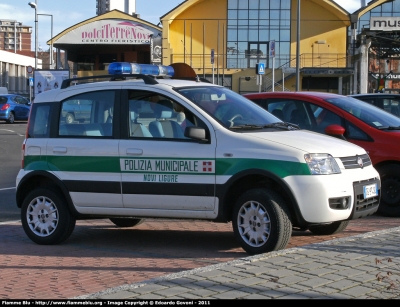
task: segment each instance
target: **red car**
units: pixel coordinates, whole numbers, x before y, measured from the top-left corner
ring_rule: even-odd
[[[364,148],[369,154],[373,164],[381,176],[381,198],[378,213],[387,216],[400,217],[400,118],[366,102],[346,96],[328,93],[316,92],[262,92],[260,93],[251,93],[243,95],[276,116],[279,120],[296,124],[301,128],[345,139]]]

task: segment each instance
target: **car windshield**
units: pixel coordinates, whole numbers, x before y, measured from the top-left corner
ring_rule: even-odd
[[[266,126],[275,123],[282,123],[282,121],[267,111],[246,98],[224,87],[205,86],[195,87],[174,88],[175,90],[193,102],[213,117],[227,128],[236,129],[244,128],[245,129],[259,129],[266,128]]]
[[[349,113],[371,126],[378,129],[387,129],[400,128],[400,118],[377,107],[366,102],[350,97],[341,97],[337,98],[324,99],[328,102],[336,106]]]

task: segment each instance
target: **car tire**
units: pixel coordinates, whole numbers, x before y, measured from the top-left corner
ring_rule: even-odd
[[[71,113],[67,113],[65,117],[65,122],[68,124],[72,124],[74,122],[75,118],[73,114]]]
[[[130,227],[137,226],[144,222],[144,219],[132,218],[110,218],[109,220],[117,226],[120,227]]]
[[[10,112],[8,117],[6,121],[8,124],[13,124],[15,121],[15,117],[13,112]]]
[[[400,165],[390,164],[377,169],[380,175],[381,183],[381,191],[380,204],[377,213],[388,217],[400,217]]]
[[[345,230],[349,223],[349,221],[338,221],[330,224],[310,226],[309,229],[314,235],[331,235],[339,233]]]
[[[53,190],[48,188],[37,188],[29,193],[22,203],[21,212],[21,219],[23,228],[28,237],[34,242],[41,245],[51,245],[60,243],[66,240],[71,234],[75,228],[76,220],[69,210],[65,199]]]
[[[284,249],[287,245],[291,237],[292,231],[292,224],[290,220],[290,216],[289,211],[280,195],[271,190],[263,188],[255,188],[247,191],[237,199],[233,209],[232,220],[233,230],[236,238],[244,250],[251,255],[259,254]]]

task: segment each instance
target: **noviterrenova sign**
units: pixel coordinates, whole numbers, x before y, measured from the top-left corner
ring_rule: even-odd
[[[108,19],[93,22],[74,29],[67,33],[58,40],[57,43],[70,44],[150,44],[151,36],[155,33],[147,28],[131,21],[123,20]]]
[[[371,17],[370,22],[370,30],[393,31],[396,31],[400,29],[400,17]]]

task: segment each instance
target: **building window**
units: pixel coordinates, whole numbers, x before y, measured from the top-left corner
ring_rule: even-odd
[[[276,67],[287,63],[290,59],[290,28],[291,24],[290,15],[290,6],[291,0],[278,0],[274,1],[256,0],[228,0],[228,10],[227,14],[228,18],[227,33],[227,68],[250,68],[254,67],[258,60],[263,63],[268,67],[272,67],[272,60],[268,56],[269,41],[275,40]],[[257,54],[264,56],[254,58],[254,52]]]

